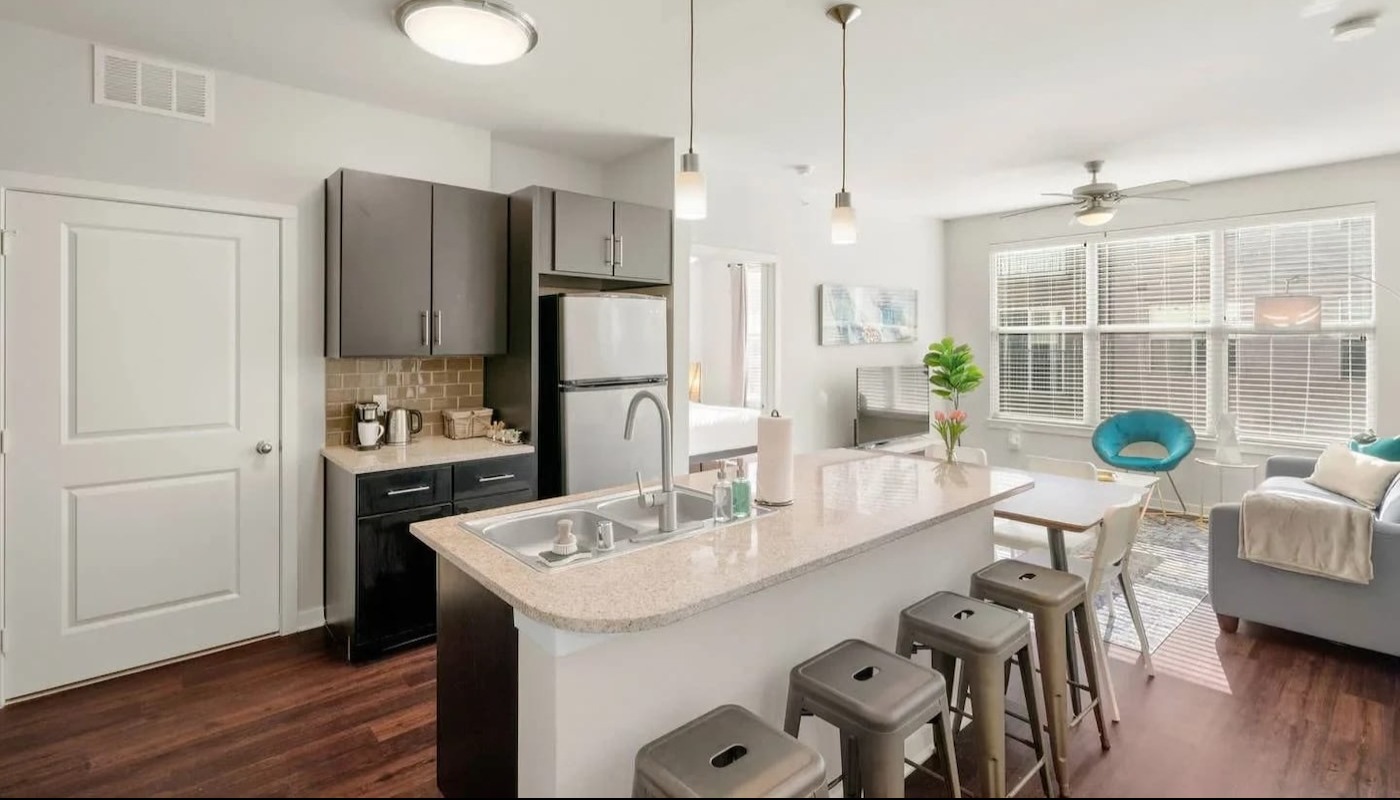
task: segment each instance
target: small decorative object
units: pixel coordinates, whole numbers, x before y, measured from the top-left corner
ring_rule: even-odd
[[[904,343],[915,341],[917,337],[917,291],[913,289],[891,289],[830,284],[820,286],[820,342],[821,346],[863,344]]]
[[[955,461],[955,452],[961,437],[967,428],[967,414],[960,409],[961,396],[976,389],[983,380],[983,373],[974,362],[974,355],[969,345],[956,343],[950,336],[940,341],[930,344],[923,360],[929,372],[929,382],[934,394],[952,403],[954,409],[946,414],[943,410],[935,411],[933,429],[938,432],[946,447],[947,461]]]
[[[1222,464],[1240,464],[1243,460],[1239,445],[1239,439],[1235,414],[1228,412],[1223,412],[1217,417],[1218,438],[1215,453],[1215,460]]]

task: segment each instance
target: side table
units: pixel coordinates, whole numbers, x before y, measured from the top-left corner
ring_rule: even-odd
[[[1255,463],[1228,463],[1209,458],[1202,458],[1198,457],[1193,460],[1204,467],[1216,469],[1217,475],[1218,495],[1222,503],[1224,499],[1224,476],[1227,470],[1248,470],[1252,480],[1259,465]],[[1205,502],[1206,475],[1203,469],[1201,479],[1199,524],[1208,524],[1207,509]]]

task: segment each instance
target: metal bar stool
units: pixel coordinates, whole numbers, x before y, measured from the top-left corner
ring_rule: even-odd
[[[1030,613],[1033,619],[1055,771],[1062,796],[1070,793],[1068,762],[1068,731],[1092,710],[1098,727],[1102,750],[1110,749],[1100,692],[1095,632],[1091,629],[1086,605],[1087,595],[1085,581],[1076,575],[1029,563],[1009,559],[998,561],[974,573],[971,580],[971,596],[1010,608]],[[1086,683],[1070,682],[1066,671],[1068,647],[1065,624],[1068,615],[1074,618],[1083,655]],[[1071,720],[1066,708],[1067,688],[1072,691],[1087,691],[1091,698],[1089,706]]]
[[[827,796],[825,762],[818,752],[771,726],[745,708],[725,704],[643,746],[636,754],[633,797],[676,798],[709,797],[790,798]]]
[[[1038,697],[1030,652],[1030,624],[1022,614],[951,592],[939,592],[901,611],[896,652],[903,657],[912,657],[917,650],[930,649],[933,667],[951,681],[959,661],[963,662],[955,714],[960,719],[970,692],[974,715],[974,729],[982,797],[1008,797],[1005,762],[1006,712],[1005,696],[1013,662],[1017,665],[1027,704],[1027,716],[1021,719],[1030,726],[1030,739],[1011,737],[1033,749],[1038,760],[1011,788],[1009,794],[1014,795],[1038,772],[1045,797],[1051,796],[1050,772],[1038,708]]]
[[[943,771],[943,776],[919,765],[914,767],[946,780],[955,797],[960,796],[945,680],[939,673],[860,640],[846,640],[794,667],[791,672],[784,729],[790,736],[797,736],[802,716],[816,716],[837,727],[842,743],[842,780],[844,796],[904,797],[905,739],[923,726],[932,724],[936,743],[935,754]]]

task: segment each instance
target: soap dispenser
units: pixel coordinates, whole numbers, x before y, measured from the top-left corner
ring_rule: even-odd
[[[736,519],[748,518],[752,512],[752,484],[747,472],[747,464],[742,458],[735,461],[736,473],[732,481],[732,516]]]
[[[726,460],[721,463],[718,476],[713,488],[713,507],[712,519],[717,522],[727,522],[733,519],[733,485],[728,472],[730,462]]]
[[[572,555],[577,552],[577,536],[572,532],[573,522],[569,519],[559,519],[556,525],[557,534],[552,546],[552,551],[556,554],[562,556]]]

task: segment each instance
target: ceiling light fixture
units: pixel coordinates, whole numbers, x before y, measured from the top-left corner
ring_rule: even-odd
[[[1113,219],[1117,209],[1096,198],[1089,201],[1085,207],[1075,212],[1075,220],[1082,225],[1092,227],[1104,225]]]
[[[1375,33],[1378,23],[1379,13],[1371,12],[1353,16],[1339,22],[1332,27],[1332,39],[1337,42],[1351,42],[1365,38]]]
[[[858,238],[856,216],[846,184],[847,158],[847,26],[862,14],[859,6],[847,2],[830,7],[825,13],[829,18],[840,24],[842,31],[841,93],[842,97],[842,178],[840,191],[836,193],[831,219],[831,239],[833,244],[855,244]]]
[[[681,156],[681,166],[676,178],[675,191],[675,210],[677,219],[694,221],[706,219],[707,214],[707,194],[705,178],[700,171],[699,156],[694,151],[694,133],[695,105],[694,101],[695,21],[694,0],[690,0],[689,35],[689,136],[688,151]]]
[[[476,65],[496,65],[516,60],[531,51],[538,43],[538,34],[532,18],[502,0],[406,0],[396,8],[395,20],[401,31],[420,48],[436,56],[455,62]]]

